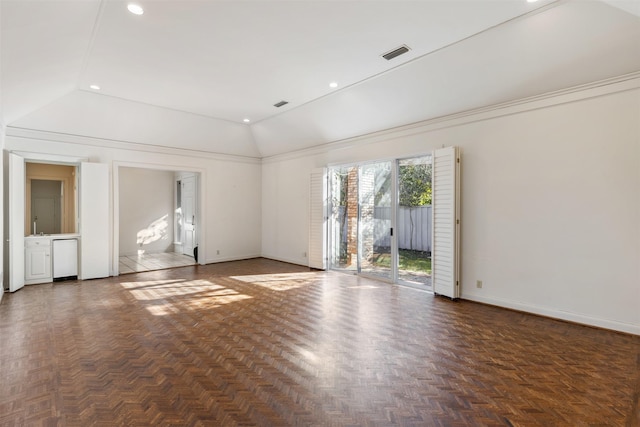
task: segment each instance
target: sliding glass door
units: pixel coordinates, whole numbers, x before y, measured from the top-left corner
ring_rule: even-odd
[[[414,158],[357,165],[338,166],[330,169],[331,214],[330,219],[330,268],[358,273],[431,290],[431,243],[432,237],[431,182],[432,172],[431,155]]]
[[[358,272],[358,214],[359,210],[358,197],[358,166],[343,166],[329,169],[330,205],[331,212],[329,236],[330,248],[329,253],[330,269]]]
[[[358,238],[359,244],[359,272],[391,280],[395,256],[392,252],[392,238],[391,234],[392,226],[392,166],[391,162],[382,162],[359,166],[359,214],[358,218],[359,230]]]
[[[330,234],[330,268],[356,272],[391,280],[395,256],[392,249],[392,222],[394,214],[393,209],[392,162],[382,162],[356,166],[343,166],[330,169],[331,209]]]

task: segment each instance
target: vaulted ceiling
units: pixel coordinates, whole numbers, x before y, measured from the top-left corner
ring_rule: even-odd
[[[131,142],[245,156],[265,157],[459,112],[640,71],[640,2],[633,0],[541,0],[529,3],[525,0],[324,1],[289,1],[147,0],[133,1],[145,10],[141,16],[127,11],[128,2],[113,0],[0,0],[1,49],[0,77],[1,119],[5,126]],[[389,61],[380,56],[405,44],[410,51]],[[280,108],[273,106],[280,101],[289,102]]]

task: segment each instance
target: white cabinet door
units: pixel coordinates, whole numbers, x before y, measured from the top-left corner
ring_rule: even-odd
[[[8,276],[10,292],[14,292],[23,287],[25,278],[24,240],[25,220],[25,164],[23,158],[14,154],[9,153],[9,204],[8,208],[9,216],[8,251],[9,269]]]
[[[47,282],[52,280],[51,269],[51,249],[49,245],[44,245],[40,246],[26,247],[25,280],[30,282],[32,281]]]
[[[80,191],[79,202],[80,206],[81,260],[80,278],[83,280],[108,277],[110,260],[109,255],[109,236],[110,230],[109,217],[109,170],[106,164],[82,162],[80,169]]]

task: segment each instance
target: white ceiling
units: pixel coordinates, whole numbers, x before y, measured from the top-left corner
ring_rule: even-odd
[[[127,2],[112,0],[0,0],[1,36],[0,72],[2,115],[4,125],[141,143],[257,157],[269,156],[465,110],[529,96],[640,70],[640,9],[636,0],[592,1],[588,0],[528,2],[524,0],[325,1],[219,1],[155,0],[137,1],[146,11],[139,17],[127,12]],[[403,44],[412,48],[408,53],[388,62],[379,56]],[[290,103],[279,109],[272,105],[283,99]],[[335,90],[329,87],[331,80],[340,84]],[[90,84],[100,85],[101,91],[89,89]]]

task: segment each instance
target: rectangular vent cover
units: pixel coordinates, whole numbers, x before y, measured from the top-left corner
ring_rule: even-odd
[[[283,100],[284,101],[277,102],[279,103],[274,104],[275,107],[279,108],[287,104],[288,104],[288,102]]]
[[[403,45],[389,52],[382,55],[382,57],[386,59],[386,60],[390,60],[396,57],[408,52],[409,48],[405,45]]]

